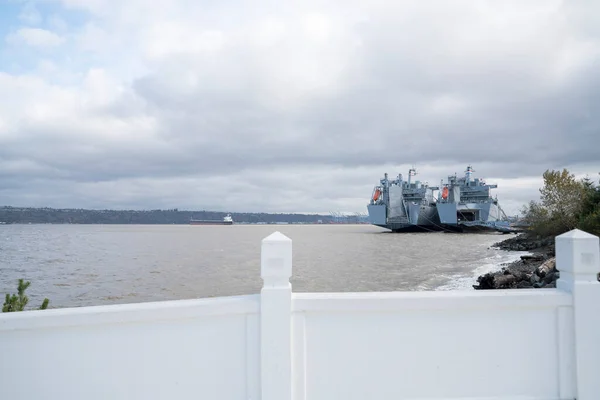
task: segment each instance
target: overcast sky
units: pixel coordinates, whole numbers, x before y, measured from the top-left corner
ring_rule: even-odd
[[[164,2],[141,0],[0,0],[0,205],[102,208],[160,208],[205,209],[236,212],[365,212],[368,199],[383,173],[406,175],[413,164],[419,171],[418,179],[434,184],[472,164],[476,175],[500,186],[494,190],[506,212],[513,215],[527,201],[538,198],[544,170],[565,168],[597,179],[600,166],[600,3],[591,1],[453,1],[313,0],[272,2],[183,0]]]

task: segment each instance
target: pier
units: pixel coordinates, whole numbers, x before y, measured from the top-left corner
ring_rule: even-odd
[[[600,369],[600,238],[575,229],[556,238],[556,257],[560,278],[555,289],[515,289],[480,291],[320,293],[294,293],[290,280],[293,272],[291,240],[277,231],[263,240],[256,271],[264,280],[260,293],[243,296],[31,311],[0,314],[0,400],[132,399],[349,400],[357,399],[498,400],[600,400],[598,376]]]

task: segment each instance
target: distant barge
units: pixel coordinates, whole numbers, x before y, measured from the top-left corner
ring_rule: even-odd
[[[190,224],[193,225],[233,225],[233,220],[230,214],[228,214],[222,219],[224,220],[202,220],[190,219]]]

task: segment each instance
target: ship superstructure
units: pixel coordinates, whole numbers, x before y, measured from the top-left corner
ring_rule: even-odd
[[[437,216],[433,191],[440,189],[436,187],[431,187],[418,181],[412,182],[412,177],[416,175],[416,169],[410,168],[407,182],[403,178],[402,173],[394,180],[388,180],[388,174],[384,173],[384,178],[380,179],[380,184],[375,187],[368,207],[369,220],[371,224],[386,228],[396,232],[409,231],[423,231],[440,230],[439,220]]]
[[[494,230],[507,232],[511,230],[508,219],[500,207],[497,198],[493,198],[490,193],[490,189],[497,188],[497,184],[487,184],[483,179],[473,178],[473,169],[470,164],[466,169],[464,177],[448,176],[447,183],[442,183],[436,206],[440,222],[446,228],[459,231],[476,230]]]

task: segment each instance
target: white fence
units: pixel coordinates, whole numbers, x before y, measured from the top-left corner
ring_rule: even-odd
[[[0,399],[12,400],[23,399],[234,399],[293,400],[371,399],[600,400],[600,262],[598,237],[576,230],[556,238],[557,266],[561,274],[557,289],[520,289],[480,291],[292,294],[290,280],[292,269],[292,241],[277,232],[262,241],[261,270],[264,286],[259,295],[0,314]]]

